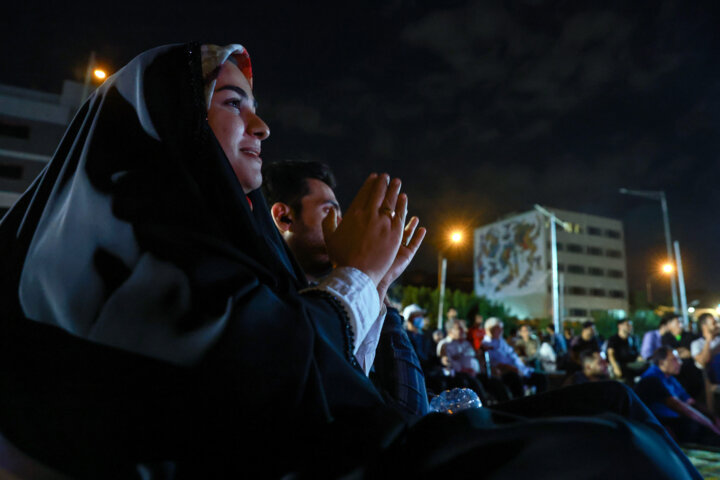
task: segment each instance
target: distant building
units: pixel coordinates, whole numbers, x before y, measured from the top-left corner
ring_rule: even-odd
[[[537,212],[529,211],[476,229],[474,239],[474,281],[476,293],[501,302],[509,308],[512,314],[522,318],[552,317],[552,274],[549,221]],[[560,302],[561,320],[578,320],[587,319],[598,313],[608,313],[617,318],[624,318],[628,312],[628,290],[623,227],[621,221],[599,216],[557,209],[548,209],[562,220],[572,225],[571,233],[557,227],[558,255],[558,266],[561,288]]]
[[[82,83],[66,80],[60,94],[40,91],[5,85],[0,85],[0,217],[11,207],[23,191],[28,187],[50,159],[60,141],[65,130],[80,104],[83,87]]]

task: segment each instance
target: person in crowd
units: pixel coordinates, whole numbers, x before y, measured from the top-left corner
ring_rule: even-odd
[[[567,354],[567,343],[564,335],[557,334],[555,330],[555,326],[550,322],[545,328],[545,334],[548,335],[550,344],[557,355],[560,356]]]
[[[552,346],[552,337],[546,334],[542,336],[541,343],[538,353],[538,363],[541,370],[549,373],[558,371],[558,356]]]
[[[581,354],[585,351],[601,351],[594,322],[590,320],[583,322],[580,334],[573,338],[569,345],[569,355],[565,370],[569,376],[582,369],[580,361]]]
[[[681,359],[686,359],[691,358],[690,346],[695,337],[691,332],[685,330],[683,327],[680,315],[671,311],[663,318],[667,319],[667,332],[661,336],[662,346],[667,346],[672,349],[676,350]]]
[[[658,419],[673,435],[680,442],[689,442],[720,446],[720,420],[702,407],[690,396],[674,376],[680,372],[681,363],[677,352],[667,346],[662,346],[656,350],[652,358],[653,363],[643,375],[636,387],[637,394],[649,407]]]
[[[281,161],[264,165],[263,170],[263,191],[276,227],[310,282],[317,284],[333,270],[325,244],[322,223],[332,209],[339,215],[340,208],[334,192],[335,186],[334,176],[328,165],[313,161]],[[385,297],[386,312],[380,311],[384,317],[373,365],[373,378],[378,388],[392,404],[398,406],[404,414],[423,415],[428,412],[427,396],[421,393],[425,390],[423,373],[417,351],[427,356],[430,351],[422,333],[424,311],[416,305],[410,305],[404,310],[407,333],[403,325],[402,317]],[[419,247],[424,232],[421,229],[407,253],[410,261]],[[414,342],[407,336],[413,334]]]
[[[492,316],[485,323],[486,336],[483,341],[488,348],[488,354],[493,375],[502,379],[515,397],[520,397],[524,395],[524,385],[535,387],[537,392],[544,392],[547,388],[547,377],[524,364],[515,351],[503,338],[503,322]]]
[[[338,220],[341,216],[340,207],[334,192],[336,185],[335,177],[328,166],[319,162],[284,161],[265,164],[262,171],[263,177],[262,189],[275,224],[309,281],[317,283],[332,271],[332,265],[323,236],[322,223],[331,210],[335,210]]]
[[[447,311],[445,316],[445,320],[450,322],[454,321],[458,319],[458,312],[456,308],[454,307],[449,307]]]
[[[697,367],[691,353],[691,344],[696,339],[696,335],[686,330],[683,326],[680,315],[676,313],[671,312],[667,314],[668,322],[668,330],[662,337],[662,345],[677,351],[682,363],[677,379],[692,398],[705,398],[706,391],[705,386],[705,380],[701,369]]]
[[[582,352],[587,350],[594,351],[600,351],[600,346],[598,339],[595,323],[591,320],[583,322],[582,326],[581,333],[573,338],[570,347],[571,354],[579,360],[579,357]]]
[[[668,322],[676,316],[671,317],[664,315],[660,320],[657,329],[647,331],[643,337],[640,354],[647,361],[649,361],[656,349],[662,346],[662,338],[668,331]]]
[[[416,304],[409,304],[403,310],[402,315],[405,320],[404,326],[411,341],[414,347],[423,369],[429,368],[434,358],[432,352],[434,345],[431,336],[424,331],[426,311]]]
[[[514,343],[515,350],[524,364],[536,368],[538,367],[538,354],[540,347],[540,342],[535,334],[534,334],[530,325],[524,324],[519,327],[517,336]]]
[[[567,326],[563,328],[563,337],[567,346],[569,347],[575,337],[575,333],[572,327],[568,326]]]
[[[703,313],[698,317],[697,322],[701,333],[701,337],[693,341],[690,346],[691,354],[697,366],[705,371],[708,381],[712,384],[720,384],[720,322],[711,313]]]
[[[589,350],[586,350],[581,354],[580,359],[582,370],[574,373],[564,381],[564,385],[574,385],[592,382],[605,381],[609,379],[608,363],[603,357],[601,352]]]
[[[563,469],[609,475],[606,457],[615,452],[627,453],[628,463],[614,478],[634,478],[639,470],[655,478],[700,478],[684,455],[647,416],[629,421],[618,415],[566,419],[546,418],[562,412],[543,407],[539,412],[520,406],[533,421],[494,422],[479,409],[450,416],[438,414],[408,420],[387,404],[368,377],[367,357],[358,354],[381,322],[381,300],[413,235],[406,229],[407,203],[400,181],[387,175],[370,174],[337,226],[337,211],[331,209],[322,224],[328,256],[336,267],[312,289],[278,233],[261,193],[261,146],[270,130],[257,114],[249,55],[241,45],[220,46],[193,44],[158,47],[141,54],[103,83],[79,110],[47,167],[0,223],[0,328],[0,429],[7,440],[29,456],[73,478],[319,478],[399,476],[427,476],[465,471],[465,455],[477,456],[509,442],[517,447],[508,455],[485,457],[484,467],[518,477],[530,463],[553,479],[560,467],[546,459],[583,441],[585,448],[563,462]],[[625,406],[615,412],[630,416]]]
[[[468,331],[468,339],[472,345],[476,352],[480,351],[485,333],[484,326],[484,318],[479,312],[477,306],[475,306],[468,312],[468,320],[473,322]]]
[[[628,318],[617,320],[617,333],[610,337],[607,344],[607,357],[612,369],[615,378],[624,380],[631,383],[636,376],[643,372],[646,366],[642,358],[639,354],[635,338],[632,334],[633,330],[633,324]]]

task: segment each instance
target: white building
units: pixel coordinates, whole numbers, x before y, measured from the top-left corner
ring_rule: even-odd
[[[5,85],[0,85],[0,217],[10,208],[24,190],[28,187],[50,159],[58,145],[67,126],[78,108],[82,94],[83,85],[66,79],[63,85],[62,92],[58,94]]]
[[[475,229],[474,277],[476,293],[504,303],[513,314],[521,318],[552,317],[552,273],[549,222],[537,212],[531,211]],[[562,319],[575,320],[592,318],[593,313],[609,313],[618,318],[626,316],[629,308],[623,225],[619,220],[587,214],[557,209],[549,209],[560,219],[571,224],[572,232],[557,228],[558,266],[561,288],[560,307]]]

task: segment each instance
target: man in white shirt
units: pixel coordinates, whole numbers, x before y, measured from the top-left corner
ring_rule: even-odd
[[[702,334],[702,336],[692,342],[690,350],[698,368],[705,370],[711,383],[716,384],[720,383],[720,324],[716,318],[710,313],[704,313],[699,317],[697,322]]]

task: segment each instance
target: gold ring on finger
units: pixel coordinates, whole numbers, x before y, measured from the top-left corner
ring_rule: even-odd
[[[395,215],[395,211],[392,209],[387,207],[383,207],[380,209],[380,213],[381,213],[388,216],[391,220],[393,219]]]

